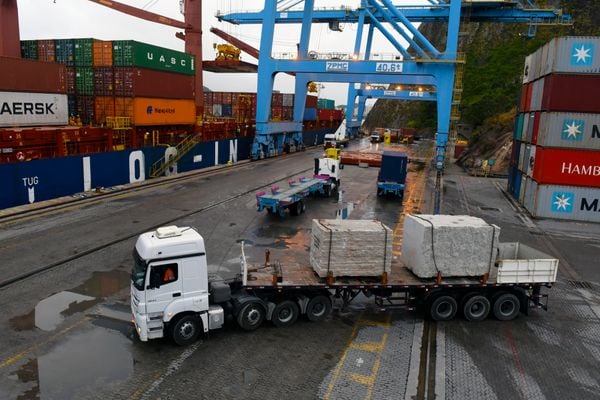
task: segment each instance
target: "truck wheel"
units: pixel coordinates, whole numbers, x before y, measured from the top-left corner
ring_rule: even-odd
[[[436,321],[447,321],[453,319],[456,314],[458,308],[456,300],[452,297],[447,295],[443,295],[433,300],[430,307],[430,314],[432,319]]]
[[[300,201],[299,204],[299,210],[298,214],[304,213],[306,209],[306,205],[305,205],[304,201]]]
[[[277,304],[273,312],[271,319],[274,325],[278,327],[283,327],[292,325],[296,321],[298,317],[299,311],[298,305],[293,301],[289,300],[285,300]]]
[[[182,346],[186,346],[196,341],[201,333],[201,328],[202,324],[200,318],[191,315],[187,315],[178,319],[175,323],[171,325],[171,336],[173,340],[177,345]]]
[[[493,307],[493,312],[495,317],[499,320],[504,321],[508,321],[514,319],[519,314],[520,308],[520,302],[517,296],[511,293],[500,293],[494,296]]]
[[[251,301],[243,306],[237,317],[237,321],[239,326],[243,329],[247,331],[252,331],[258,328],[262,323],[265,317],[265,311],[263,307],[259,303],[255,301]]]
[[[293,204],[289,207],[289,211],[291,216],[295,216],[299,215],[299,202]]]
[[[309,320],[314,322],[324,320],[328,316],[331,311],[332,307],[330,299],[327,297],[322,295],[318,295],[311,299],[308,303],[306,309],[306,315]]]
[[[485,319],[488,315],[490,310],[490,302],[485,296],[481,295],[474,295],[469,298],[465,301],[463,308],[463,314],[466,320],[471,321],[481,321]]]

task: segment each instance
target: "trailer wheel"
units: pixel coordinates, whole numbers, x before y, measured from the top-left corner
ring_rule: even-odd
[[[458,308],[457,301],[452,297],[447,295],[443,295],[433,300],[430,307],[430,314],[432,319],[436,321],[447,321],[453,319],[457,312]]]
[[[299,212],[298,214],[304,213],[306,209],[306,205],[305,205],[304,201],[300,201],[299,204]]]
[[[284,327],[292,325],[297,319],[299,314],[299,308],[297,304],[293,301],[289,300],[284,300],[276,305],[272,315],[271,319],[274,325],[278,327]]]
[[[243,306],[237,317],[237,321],[239,326],[243,329],[247,331],[252,331],[256,329],[261,325],[264,320],[265,316],[265,311],[263,307],[259,303],[255,301],[251,301]]]
[[[463,308],[463,314],[466,320],[471,321],[480,321],[484,320],[488,316],[490,309],[490,302],[485,296],[481,295],[474,295],[469,298],[465,301]]]
[[[191,315],[187,315],[178,319],[175,323],[171,325],[171,337],[176,344],[180,346],[185,346],[189,345],[197,340],[201,332],[201,328],[202,324],[201,321],[198,317]]]
[[[291,216],[296,216],[300,214],[299,207],[299,202],[292,204],[289,208],[289,212]]]
[[[327,296],[319,295],[312,298],[308,303],[306,309],[306,315],[309,320],[314,322],[324,320],[328,316],[331,311],[332,307],[330,299]]]
[[[520,309],[520,302],[517,296],[511,293],[499,293],[494,296],[493,307],[493,312],[495,317],[499,320],[504,321],[508,321],[516,318],[519,313]]]

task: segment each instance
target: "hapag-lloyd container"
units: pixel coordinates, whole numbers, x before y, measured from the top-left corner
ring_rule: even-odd
[[[543,54],[539,76],[543,76],[554,73],[581,74],[591,74],[600,73],[600,37],[571,36],[553,39],[543,47]]]
[[[600,113],[600,104],[597,93],[600,93],[600,74],[596,75],[549,75],[544,78],[544,86],[541,110],[546,111],[571,112],[594,113]]]
[[[537,147],[534,160],[533,175],[534,180],[541,184],[572,185],[576,186],[595,187],[600,188],[600,152],[594,151],[563,149]]]
[[[64,125],[68,125],[68,103],[66,94],[33,93],[13,92],[0,92],[0,127],[23,126]]]
[[[554,112],[550,113],[541,113],[538,132],[536,143],[541,146],[548,148],[552,147],[595,150],[600,150],[600,114],[578,113],[561,113]]]
[[[538,217],[563,219],[596,222],[600,222],[600,189],[594,188],[540,184],[534,181],[530,189],[535,192],[534,200],[531,206],[525,206],[534,217]]]
[[[195,124],[196,120],[195,109],[195,104],[194,100],[173,99],[145,98],[138,97],[133,100],[133,123],[139,126],[144,125],[148,125]]]
[[[189,54],[169,49],[135,41],[113,41],[113,65],[129,67],[132,66],[173,72],[191,75],[195,75],[195,68],[194,57]]]
[[[64,65],[54,63],[8,57],[0,57],[0,90],[7,91],[45,93],[66,93],[66,69]]]

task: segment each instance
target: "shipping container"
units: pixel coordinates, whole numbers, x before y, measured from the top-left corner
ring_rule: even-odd
[[[37,59],[41,61],[54,62],[56,61],[55,44],[54,40],[37,40],[38,50],[38,54]]]
[[[600,73],[600,55],[595,50],[600,48],[600,37],[582,37],[571,36],[553,39],[543,47],[543,52],[545,56],[542,61],[538,75],[532,78],[536,79],[542,76],[555,73],[576,74],[595,74]]]
[[[31,126],[54,125],[68,125],[68,102],[66,94],[31,93],[19,92],[0,92],[0,126],[5,127]]]
[[[535,112],[534,114],[533,129],[531,141],[532,144],[537,144],[537,139],[538,137],[540,124],[541,112]]]
[[[305,107],[310,108],[317,108],[318,104],[318,96],[308,95],[306,96]]]
[[[526,112],[526,113],[531,111],[531,102],[533,94],[532,95],[534,85],[533,83],[529,83],[527,86],[526,104],[524,112]]]
[[[330,109],[323,109],[319,108],[318,111],[318,116],[317,114],[318,120],[334,121],[334,111],[336,110]]]
[[[519,169],[523,174],[525,177],[527,174],[528,167],[530,160],[530,155],[532,147],[530,144],[525,144],[524,148],[524,152],[522,161],[519,167]]]
[[[94,94],[97,96],[114,96],[114,72],[113,67],[93,67],[94,79]]]
[[[533,145],[532,144],[527,155],[527,157],[524,162],[525,162],[525,166],[524,166],[526,174],[529,178],[533,178],[534,164],[537,150],[537,146]]]
[[[526,114],[520,113],[517,117],[515,125],[515,129],[513,137],[515,139],[520,140],[521,134],[523,128],[524,120],[524,115]]]
[[[94,106],[95,104],[94,112],[95,124],[100,125],[106,125],[107,117],[115,117],[115,97],[111,96],[96,96],[94,99]]]
[[[529,111],[539,111],[542,106],[542,102],[544,94],[544,79],[539,79],[529,85],[532,85],[532,90],[530,102]]]
[[[533,54],[529,54],[531,55],[526,56],[522,75],[522,81],[525,87],[530,81],[531,82],[534,75],[533,72],[532,68],[533,60]]]
[[[115,100],[115,117],[127,117],[131,119],[131,122],[133,122],[133,112],[134,102],[133,98],[129,97],[115,97],[114,102]]]
[[[529,113],[525,113],[523,119],[523,127],[520,135],[519,140],[523,142],[527,142],[527,131],[528,133],[530,119],[529,118]]]
[[[282,105],[285,107],[293,107],[294,103],[294,94],[283,94],[282,97]]]
[[[518,197],[519,203],[523,204],[526,191],[526,183],[527,177],[523,174],[522,173],[519,189],[519,193]]]
[[[600,101],[598,101],[598,94],[600,91],[600,74],[598,75],[549,75],[544,78],[544,86],[542,104],[541,110],[546,111],[578,112],[587,113],[600,113]]]
[[[77,97],[74,95],[68,95],[68,114],[69,118],[73,118],[74,121],[78,112],[77,109]]]
[[[79,95],[90,96],[94,95],[94,71],[92,67],[75,67],[75,84],[76,94]]]
[[[141,68],[133,67],[114,67],[114,80],[115,92],[116,96],[131,97],[172,98],[177,99],[193,99],[195,95],[194,88],[195,76]],[[216,92],[206,92],[210,96]],[[221,100],[215,103],[222,104]]]
[[[530,177],[526,177],[526,187],[523,202],[523,206],[528,210],[534,207],[536,195],[537,183]]]
[[[0,91],[34,92],[35,93],[66,93],[66,71],[65,66],[54,63],[7,57],[0,57]]]
[[[304,113],[304,117],[303,119],[307,121],[316,121],[317,119],[317,109],[315,108],[305,108]]]
[[[283,94],[281,93],[273,93],[272,96],[271,103],[272,107],[281,107],[283,104]]]
[[[66,66],[66,90],[67,94],[73,95],[76,94],[75,70],[75,67]]]
[[[94,39],[88,38],[84,39],[73,39],[74,53],[74,62],[76,67],[90,67],[94,65],[93,58],[94,54],[94,50],[93,45]]]
[[[74,66],[74,43],[72,39],[56,39],[55,42],[56,62],[64,64],[68,66]]]
[[[22,58],[38,60],[38,47],[37,40],[25,40],[20,42],[21,52],[21,56]]]
[[[463,154],[467,147],[466,145],[455,145],[454,148],[454,158],[457,159]]]
[[[534,163],[533,178],[541,184],[572,185],[590,187],[600,187],[600,152],[596,151],[547,148],[538,147],[535,156]]]
[[[600,189],[596,188],[591,188],[570,186],[548,185],[536,183],[535,187],[536,193],[534,197],[534,206],[526,209],[535,217],[551,218],[592,222],[600,222]]]
[[[195,75],[195,69],[194,56],[189,54],[169,49],[135,41],[124,41],[113,41],[113,64],[116,66],[133,67],[132,66],[151,69],[161,70],[190,75]]]
[[[519,107],[518,108],[518,112],[522,113],[526,110],[528,102],[527,95],[528,84],[524,84],[522,85],[518,100]]]
[[[233,112],[232,105],[230,104],[223,104],[222,107],[222,116],[225,117],[233,117]]]
[[[547,148],[568,148],[577,149],[600,150],[600,114],[578,113],[560,113],[552,112],[550,113],[541,113],[537,138],[537,144]]]
[[[76,119],[80,120],[83,125],[90,125],[94,124],[95,120],[95,100],[93,96],[83,95],[77,95],[76,98],[77,111],[76,115]]]
[[[527,143],[532,143],[532,139],[534,127],[535,117],[535,113],[532,112],[528,114],[528,118],[529,120],[527,125],[526,140]]]
[[[520,189],[522,180],[522,174],[519,170],[515,171],[514,181],[514,185],[512,194],[515,199],[518,199],[520,193]]]
[[[527,148],[527,144],[523,143],[524,142],[519,142],[520,149],[519,154],[519,158],[518,167],[519,171],[523,171],[524,167],[523,169],[525,155]]]
[[[191,100],[148,98],[136,97],[133,102],[133,123],[138,126],[147,125],[190,125],[195,124],[196,120],[195,109],[195,102]]]
[[[335,100],[322,98],[319,98],[317,104],[317,108],[322,109],[334,109],[335,107]]]
[[[112,41],[93,40],[93,66],[113,66],[113,46]]]

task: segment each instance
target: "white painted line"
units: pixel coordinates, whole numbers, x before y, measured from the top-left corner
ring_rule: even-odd
[[[444,400],[446,395],[445,392],[446,363],[445,342],[445,326],[438,324],[437,328],[436,341],[436,366],[435,377],[434,398]]]
[[[146,399],[157,389],[158,389],[162,382],[171,375],[179,370],[182,366],[186,359],[190,357],[197,350],[199,346],[202,342],[200,341],[193,344],[180,354],[181,355],[171,362],[167,368],[165,373],[161,374],[157,379],[152,382],[148,388],[142,395],[139,399]]]
[[[424,325],[424,321],[416,321],[414,328],[413,341],[410,358],[409,371],[404,399],[409,400],[416,398],[418,390],[418,384],[420,364],[420,357]]]

